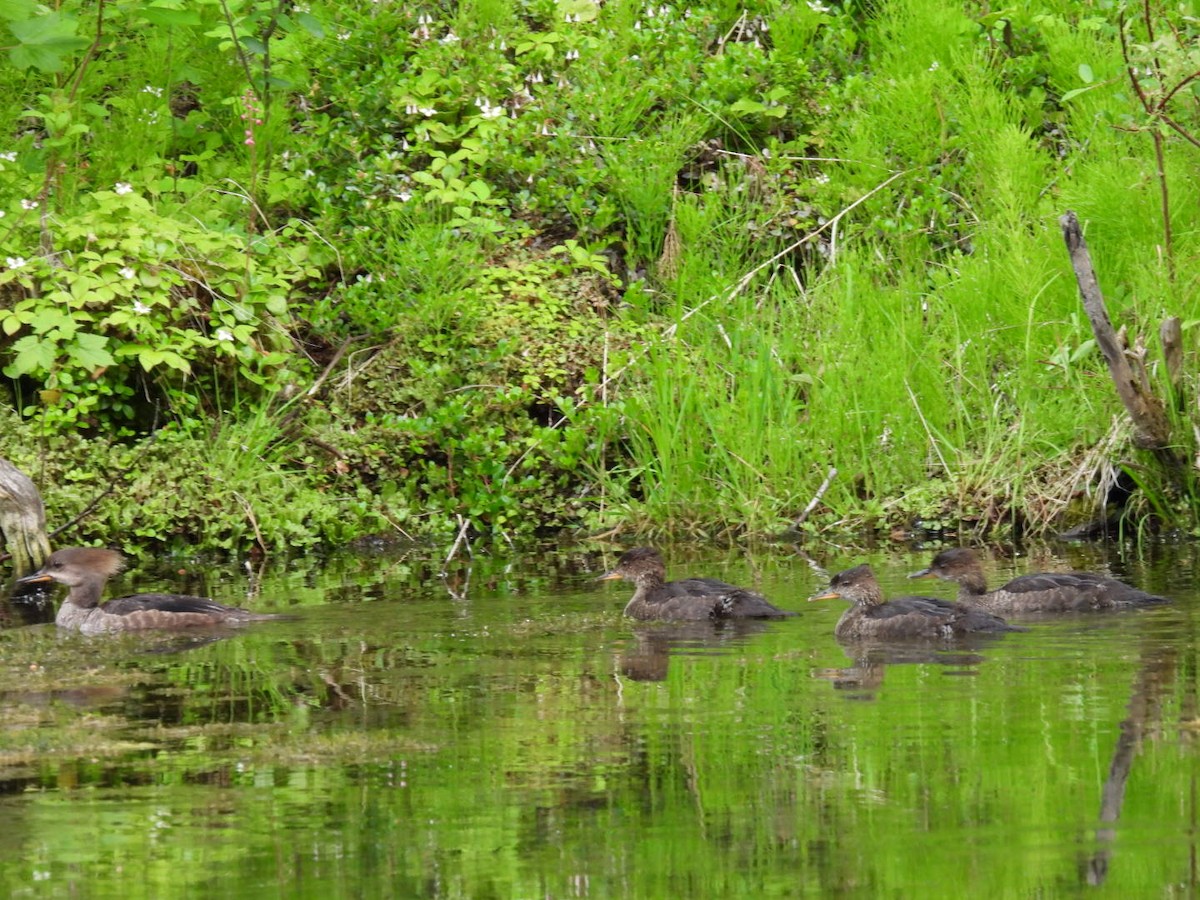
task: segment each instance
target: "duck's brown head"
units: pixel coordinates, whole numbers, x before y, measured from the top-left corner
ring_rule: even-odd
[[[957,583],[967,583],[972,585],[983,580],[983,570],[978,557],[973,550],[966,548],[953,548],[936,553],[928,567],[910,574],[908,578],[938,578]]]
[[[601,576],[596,580],[610,580],[623,579],[634,582],[648,578],[662,580],[665,576],[665,564],[660,554],[655,549],[648,547],[638,547],[625,552],[613,569]]]
[[[829,588],[809,598],[810,601],[830,599],[843,599],[855,604],[870,606],[880,604],[884,602],[881,588],[869,564],[861,564],[850,569],[835,574],[831,579]]]
[[[102,548],[88,548],[68,547],[54,552],[38,572],[20,579],[18,583],[32,583],[54,581],[73,587],[87,582],[104,581],[121,571],[124,565],[124,558],[119,552]]]

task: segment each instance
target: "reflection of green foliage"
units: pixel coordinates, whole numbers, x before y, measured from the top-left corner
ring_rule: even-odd
[[[62,639],[40,628],[0,632],[0,762],[28,789],[7,796],[0,850],[0,887],[103,897],[116,879],[122,897],[174,897],[270,887],[283,895],[333,896],[350,884],[361,895],[425,896],[434,880],[442,897],[569,895],[586,880],[588,896],[964,896],[985,882],[999,896],[1057,896],[1079,882],[1078,862],[1090,854],[1103,784],[1131,709],[1147,714],[1119,822],[1108,886],[1117,897],[1176,882],[1189,861],[1187,840],[1134,841],[1136,834],[1186,834],[1195,687],[1175,651],[1195,630],[1161,639],[1162,620],[1097,620],[1075,652],[1062,655],[1063,638],[1082,639],[1072,623],[1050,624],[987,646],[976,660],[938,652],[939,662],[885,665],[876,686],[831,685],[828,669],[852,663],[829,635],[839,609],[822,607],[739,640],[719,631],[678,642],[658,682],[636,682],[622,675],[621,657],[671,639],[673,629],[623,623],[611,602],[623,590],[574,590],[583,558],[553,553],[535,561],[479,557],[469,601],[453,602],[431,576],[443,560],[425,552],[413,558],[341,558],[323,573],[306,560],[261,574],[258,596],[245,599],[246,582],[213,573],[217,599],[276,609],[292,598],[302,619],[250,628],[230,639],[170,654],[139,639]],[[813,580],[784,553],[757,558],[758,586],[786,607],[798,604]],[[745,564],[720,565],[710,554],[701,569],[743,584],[753,579]],[[897,589],[908,567],[871,560]]]

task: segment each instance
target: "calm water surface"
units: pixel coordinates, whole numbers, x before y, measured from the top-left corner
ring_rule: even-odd
[[[135,571],[113,586],[120,592],[157,589],[207,593],[224,602],[297,612],[297,620],[262,624],[221,640],[63,637],[50,625],[0,630],[0,889],[10,896],[155,897],[190,896],[564,898],[848,895],[870,897],[1194,896],[1198,888],[1200,713],[1197,707],[1198,558],[1195,548],[1149,548],[1139,555],[1068,546],[988,563],[993,584],[1022,571],[1079,568],[1109,571],[1177,602],[1144,612],[1027,621],[1030,631],[960,648],[842,647],[831,636],[841,603],[805,603],[832,571],[870,560],[889,593],[953,594],[950,584],[905,581],[931,553],[855,553],[828,546],[810,557],[782,544],[749,551],[676,548],[668,553],[672,575],[706,574],[757,587],[799,618],[726,627],[633,624],[620,617],[629,586],[592,582],[616,557],[593,548],[456,562],[448,579],[439,579],[439,554],[417,553],[302,561],[251,575],[233,566],[207,572]]]

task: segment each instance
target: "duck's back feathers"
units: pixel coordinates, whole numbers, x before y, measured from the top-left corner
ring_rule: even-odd
[[[972,599],[981,608],[998,611],[1029,612],[1079,612],[1108,610],[1150,605],[1169,602],[1167,598],[1150,594],[1112,578],[1090,573],[1042,573],[1019,576],[994,591]]]
[[[1167,598],[1150,594],[1111,577],[1085,572],[1024,574],[993,591],[988,592],[983,566],[977,554],[969,548],[953,548],[936,553],[929,567],[912,574],[912,578],[936,577],[957,583],[959,587],[959,600],[996,613],[1081,612],[1112,610],[1169,602]]]
[[[700,577],[665,582],[665,565],[660,555],[653,548],[639,547],[626,552],[611,571],[600,577],[602,581],[622,578],[635,584],[636,588],[634,595],[625,608],[625,615],[640,620],[666,620],[689,621],[754,618],[780,618],[795,615],[795,613],[779,609],[757,593],[716,579]]]
[[[211,624],[216,621],[255,621],[282,618],[273,614],[255,613],[241,608],[229,607],[203,596],[152,593],[120,597],[110,600],[100,607],[105,613],[116,616],[161,615],[164,621],[183,621],[172,618],[178,616],[188,616],[203,617],[205,621],[196,624]]]
[[[636,594],[626,608],[625,615],[644,620],[673,620],[694,621],[711,619],[762,618],[779,618],[791,616],[796,613],[777,608],[759,594],[715,579],[695,578],[665,583],[642,596]]]
[[[873,606],[855,605],[846,611],[835,630],[836,636],[844,638],[870,638],[886,640],[923,639],[948,639],[975,633],[999,633],[1025,630],[983,610],[965,605],[930,597],[907,596],[896,598]]]

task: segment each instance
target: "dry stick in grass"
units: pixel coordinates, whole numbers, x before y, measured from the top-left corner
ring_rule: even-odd
[[[823,496],[830,486],[833,480],[837,476],[838,470],[831,466],[824,481],[820,486],[806,507],[794,521],[794,527],[799,528],[805,521],[820,502]]]
[[[1078,283],[1082,301],[1098,345],[1106,360],[1115,388],[1134,425],[1134,443],[1138,448],[1150,451],[1166,469],[1177,470],[1183,461],[1170,447],[1170,425],[1161,401],[1148,390],[1149,383],[1142,358],[1135,357],[1136,372],[1110,321],[1077,216],[1069,210],[1059,220]]]
[[[915,409],[932,447],[938,458],[943,470],[949,475],[950,469],[942,453],[929,422],[924,415],[919,403],[910,385],[906,379],[905,384],[905,388]]]
[[[742,292],[762,270],[774,264],[805,244],[814,240],[824,231],[834,229],[848,213],[896,180],[908,174],[911,169],[895,173],[839,212],[816,229],[777,253],[749,271],[725,294],[713,295],[686,312],[679,321],[664,329],[662,339],[673,337],[681,324],[713,302],[719,299],[731,300]],[[648,345],[635,355],[623,366],[598,384],[603,396],[607,398],[607,385],[619,378],[633,365],[649,352],[652,347]],[[505,479],[509,478],[526,455],[540,444],[540,439],[529,446],[506,471]],[[565,414],[550,427],[557,429],[567,420]],[[576,410],[587,404],[582,398]]]

